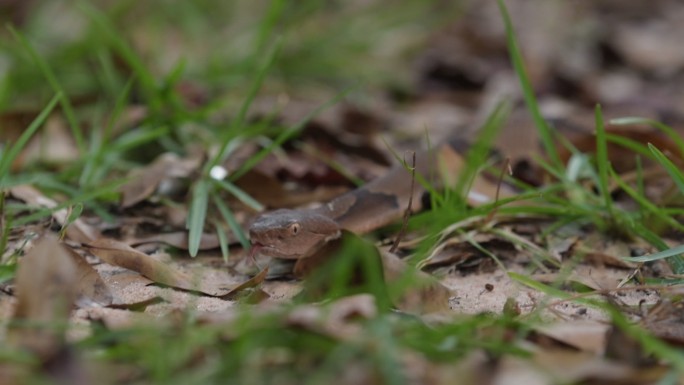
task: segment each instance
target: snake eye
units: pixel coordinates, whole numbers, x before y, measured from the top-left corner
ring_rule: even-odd
[[[290,230],[293,235],[299,234],[298,233],[300,229],[300,224],[298,223],[294,223],[290,225]]]

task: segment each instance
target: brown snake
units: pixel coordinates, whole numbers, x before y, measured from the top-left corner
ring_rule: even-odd
[[[411,211],[415,212],[422,208],[421,195],[426,191],[421,183],[416,182],[411,192],[411,172],[399,164],[390,169],[385,175],[370,182],[361,187],[339,196],[317,208],[309,209],[281,209],[266,213],[258,217],[251,225],[249,231],[251,241],[257,252],[268,256],[289,259],[296,259],[308,256],[330,240],[338,238],[343,229],[359,234],[366,233],[386,225],[401,218],[409,203],[410,198],[413,194]],[[463,160],[459,152],[464,147],[462,142],[443,143],[432,150],[416,154],[415,172],[431,183],[439,183],[429,175],[457,176],[463,168]],[[477,178],[468,196],[469,203],[482,204],[487,200],[485,196],[477,193],[478,185],[483,182]]]

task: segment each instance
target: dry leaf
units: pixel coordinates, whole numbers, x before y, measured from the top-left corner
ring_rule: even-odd
[[[573,248],[573,254],[577,255],[588,261],[600,266],[608,266],[629,269],[637,268],[637,264],[625,261],[621,258],[631,255],[631,245],[618,239],[613,239],[604,235],[592,234],[593,235],[583,237],[577,242]]]
[[[574,320],[571,322],[557,322],[550,324],[537,326],[536,330],[540,333],[584,351],[598,355],[602,355],[605,349],[606,343],[606,333],[609,329],[609,325],[593,321],[588,321]]]
[[[229,284],[224,281],[217,282],[210,269],[197,269],[190,274],[185,273],[170,266],[121,242],[105,238],[100,238],[86,245],[89,251],[109,264],[135,271],[155,282],[177,288],[192,291],[197,291],[211,296],[222,297],[227,297],[240,290],[258,285],[266,278],[267,269],[263,270],[254,277],[245,281]]]
[[[52,114],[47,120],[42,127],[30,140],[26,146],[12,164],[13,169],[18,170],[24,167],[28,164],[39,161],[50,164],[66,164],[79,158],[79,151],[73,138],[65,118],[57,114]]]
[[[190,290],[196,290],[196,285],[192,284],[191,278],[182,273],[171,268],[167,265],[153,258],[148,255],[136,250],[125,244],[111,239],[104,238],[100,238],[84,245],[90,252],[107,263],[135,271],[155,282],[174,287]]]
[[[121,187],[122,197],[120,206],[123,208],[128,208],[144,200],[153,194],[164,180],[171,178],[177,178],[188,177],[195,170],[199,167],[200,157],[182,159],[172,153],[165,153],[156,158],[152,163],[142,169],[134,171],[130,177],[130,181]]]
[[[303,205],[313,202],[327,201],[347,191],[348,188],[340,186],[329,186],[325,185],[319,186],[310,191],[290,190],[286,189],[283,184],[275,178],[267,175],[259,170],[251,170],[236,181],[236,185],[252,197],[267,207],[276,208],[294,207]]]
[[[113,295],[98,273],[84,258],[69,246],[64,246],[65,250],[69,253],[76,269],[76,287],[77,293],[80,298],[77,300],[77,304],[85,306],[90,305],[86,303],[91,301],[103,306],[107,306],[113,303]]]
[[[571,383],[626,384],[646,384],[655,382],[667,372],[667,367],[657,367],[652,369],[632,367],[614,362],[589,353],[557,349],[540,349],[530,358],[525,358],[512,355],[503,356],[497,366],[497,372],[492,383],[497,384],[548,384]]]
[[[643,326],[656,336],[667,341],[671,344],[681,347],[684,346],[684,304],[680,298],[671,293],[663,294],[660,301],[648,311],[642,322]]]
[[[99,321],[109,330],[124,330],[145,325],[157,325],[161,322],[167,322],[165,317],[159,317],[151,314],[119,309],[117,308],[89,308],[87,312],[88,319],[92,320]]]
[[[384,271],[384,275],[387,283],[391,288],[389,292],[395,306],[402,311],[419,314],[445,311],[449,311],[449,298],[454,295],[449,289],[432,276],[413,267],[408,265],[394,254],[387,252],[381,252],[382,263]]]
[[[77,289],[75,284],[77,277],[77,269],[70,254],[62,246],[54,235],[46,234],[37,243],[21,260],[16,276],[17,302],[12,325],[8,332],[8,343],[18,348],[27,349],[45,360],[51,359],[56,354],[63,349],[63,330],[56,326],[65,326],[77,293]]]
[[[22,200],[28,204],[40,207],[53,208],[57,206],[57,202],[43,195],[40,191],[29,185],[19,185],[9,189],[10,193],[16,198]],[[86,243],[100,237],[100,232],[96,229],[86,223],[81,218],[77,218],[66,228],[66,236],[73,241],[80,243]],[[66,223],[69,213],[67,209],[61,209],[52,212],[52,216],[61,226]]]
[[[648,127],[636,126],[622,126],[618,127],[606,126],[606,133],[631,140],[646,146],[648,143],[652,144],[663,152],[672,156],[672,161],[681,163],[681,155],[677,146],[673,141],[660,131]],[[611,142],[607,143],[608,158],[611,165],[616,172],[623,173],[635,170],[637,165],[637,154],[632,150]],[[594,154],[596,151],[596,135],[593,129],[589,128],[580,132],[567,133],[568,139],[579,152],[583,153]],[[564,162],[567,162],[572,154],[566,147],[558,144],[557,148],[559,155]],[[643,167],[647,167],[656,162],[644,157],[641,157]]]
[[[125,243],[131,246],[139,245],[149,243],[163,243],[184,250],[188,250],[188,231],[178,231],[180,232],[154,234],[147,236],[134,238],[125,240]],[[208,250],[217,248],[220,244],[218,236],[213,233],[203,233],[201,236],[199,250]],[[232,233],[227,233],[229,243],[234,243]]]

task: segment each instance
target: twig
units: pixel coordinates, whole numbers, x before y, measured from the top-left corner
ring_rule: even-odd
[[[485,217],[484,223],[488,223],[491,221],[498,210],[499,206],[500,189],[503,182],[503,178],[506,171],[508,171],[508,174],[511,175],[513,174],[511,167],[510,158],[507,157],[505,161],[504,165],[501,170],[498,180],[495,196],[494,208],[490,211],[486,218]]]

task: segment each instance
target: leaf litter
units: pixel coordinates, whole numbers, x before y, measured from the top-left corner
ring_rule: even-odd
[[[194,310],[197,324],[221,326],[224,340],[234,340],[244,313],[238,304],[240,292],[254,295],[258,304],[249,306],[256,326],[260,317],[278,320],[280,329],[302,329],[334,339],[359,342],[367,338],[364,323],[386,312],[382,294],[346,294],[337,298],[311,297],[307,300],[326,303],[282,306],[302,298],[302,290],[319,272],[316,260],[303,261],[294,271],[303,281],[265,280],[269,269],[254,265],[229,235],[232,254],[227,264],[217,257],[219,238],[210,231],[203,234],[198,260],[184,259],[189,242],[183,226],[187,218],[187,186],[176,181],[196,179],[204,154],[183,157],[166,152],[151,154],[157,160],[133,172],[121,190],[121,200],[112,210],[118,221],[108,224],[79,218],[69,222],[68,208],[53,211],[54,222],[11,234],[12,251],[3,253],[20,261],[14,282],[2,287],[1,309],[15,310],[6,341],[33,351],[42,360],[48,360],[69,346],[62,330],[16,328],[15,321],[44,321],[63,325],[70,317],[88,326],[101,321],[107,328],[124,330],[143,323],[180,323],[187,309]],[[621,257],[656,251],[645,242],[599,232],[585,221],[556,240],[546,231],[559,228],[557,223],[512,215],[488,226],[473,222],[439,239],[430,257],[420,265],[432,275],[414,269],[394,255],[376,252],[386,290],[408,270],[425,280],[427,286],[391,298],[392,307],[417,314],[436,327],[459,321],[457,315],[513,312],[519,318],[540,316],[543,320],[526,339],[514,341],[529,354],[492,357],[483,349],[473,349],[456,365],[440,365],[403,348],[397,362],[407,362],[405,373],[420,382],[447,383],[457,377],[464,383],[649,383],[664,377],[668,369],[631,336],[625,334],[604,311],[521,285],[511,273],[519,273],[580,298],[591,296],[614,305],[655,336],[674,346],[682,346],[681,293],[655,285],[641,285],[644,279],[680,278],[665,262],[642,265],[625,262]],[[412,88],[402,101],[380,94],[372,106],[341,104],[310,121],[297,139],[270,154],[234,183],[269,208],[293,207],[322,202],[355,186],[348,177],[361,184],[382,174],[393,157],[382,139],[399,152],[420,147],[414,140],[428,130],[434,144],[458,130],[470,142],[477,138],[476,124],[501,95],[521,101],[510,66],[498,13],[493,3],[467,8],[468,17],[435,32],[415,59]],[[594,6],[577,7],[562,3],[540,5],[520,0],[510,4],[530,75],[537,89],[543,114],[558,132],[556,147],[563,162],[572,162],[578,152],[595,156],[596,136],[591,105],[601,100],[606,120],[635,114],[663,121],[681,135],[684,120],[676,105],[682,100],[681,56],[674,47],[680,32],[666,28],[681,11],[669,0],[643,10],[643,5],[600,3],[614,12],[595,12]],[[653,144],[681,167],[680,148],[660,131],[641,125],[609,126],[608,160],[618,175],[643,186],[647,196],[659,205],[669,202],[666,174],[650,173],[660,166],[650,157],[615,143]],[[533,122],[524,108],[516,107],[493,147],[498,159],[510,158],[514,176],[534,186],[545,186],[551,177],[536,161],[545,156]],[[315,105],[290,96],[256,98],[251,119],[270,115],[287,126],[300,121]],[[50,197],[32,185],[10,187],[11,198],[35,207],[55,208],[62,197]],[[29,145],[13,165],[15,171],[37,161],[65,160]],[[248,143],[225,159],[224,168],[234,173],[263,143]],[[15,141],[25,114],[2,114],[2,140]],[[179,94],[196,109],[209,101],[206,91],[183,82]],[[225,197],[244,228],[255,213],[236,199]],[[416,249],[418,236],[408,233],[397,254],[404,256]],[[613,186],[609,189],[618,206],[638,206]],[[369,381],[374,376],[364,363],[355,363],[359,378]],[[479,189],[494,199],[497,182],[487,179]],[[66,136],[63,121],[43,135]],[[597,189],[589,174],[579,176],[585,190]],[[140,122],[148,111],[131,111],[131,121]],[[49,233],[65,226],[65,239],[61,241]],[[665,232],[665,241],[675,245],[681,236]],[[366,286],[374,277],[348,284]],[[392,238],[391,233],[381,233],[381,244]],[[26,277],[45,276],[40,285]],[[278,358],[290,364],[291,354]],[[581,194],[570,197],[586,204]],[[539,20],[559,20],[553,26]],[[252,275],[241,274],[245,265]]]

